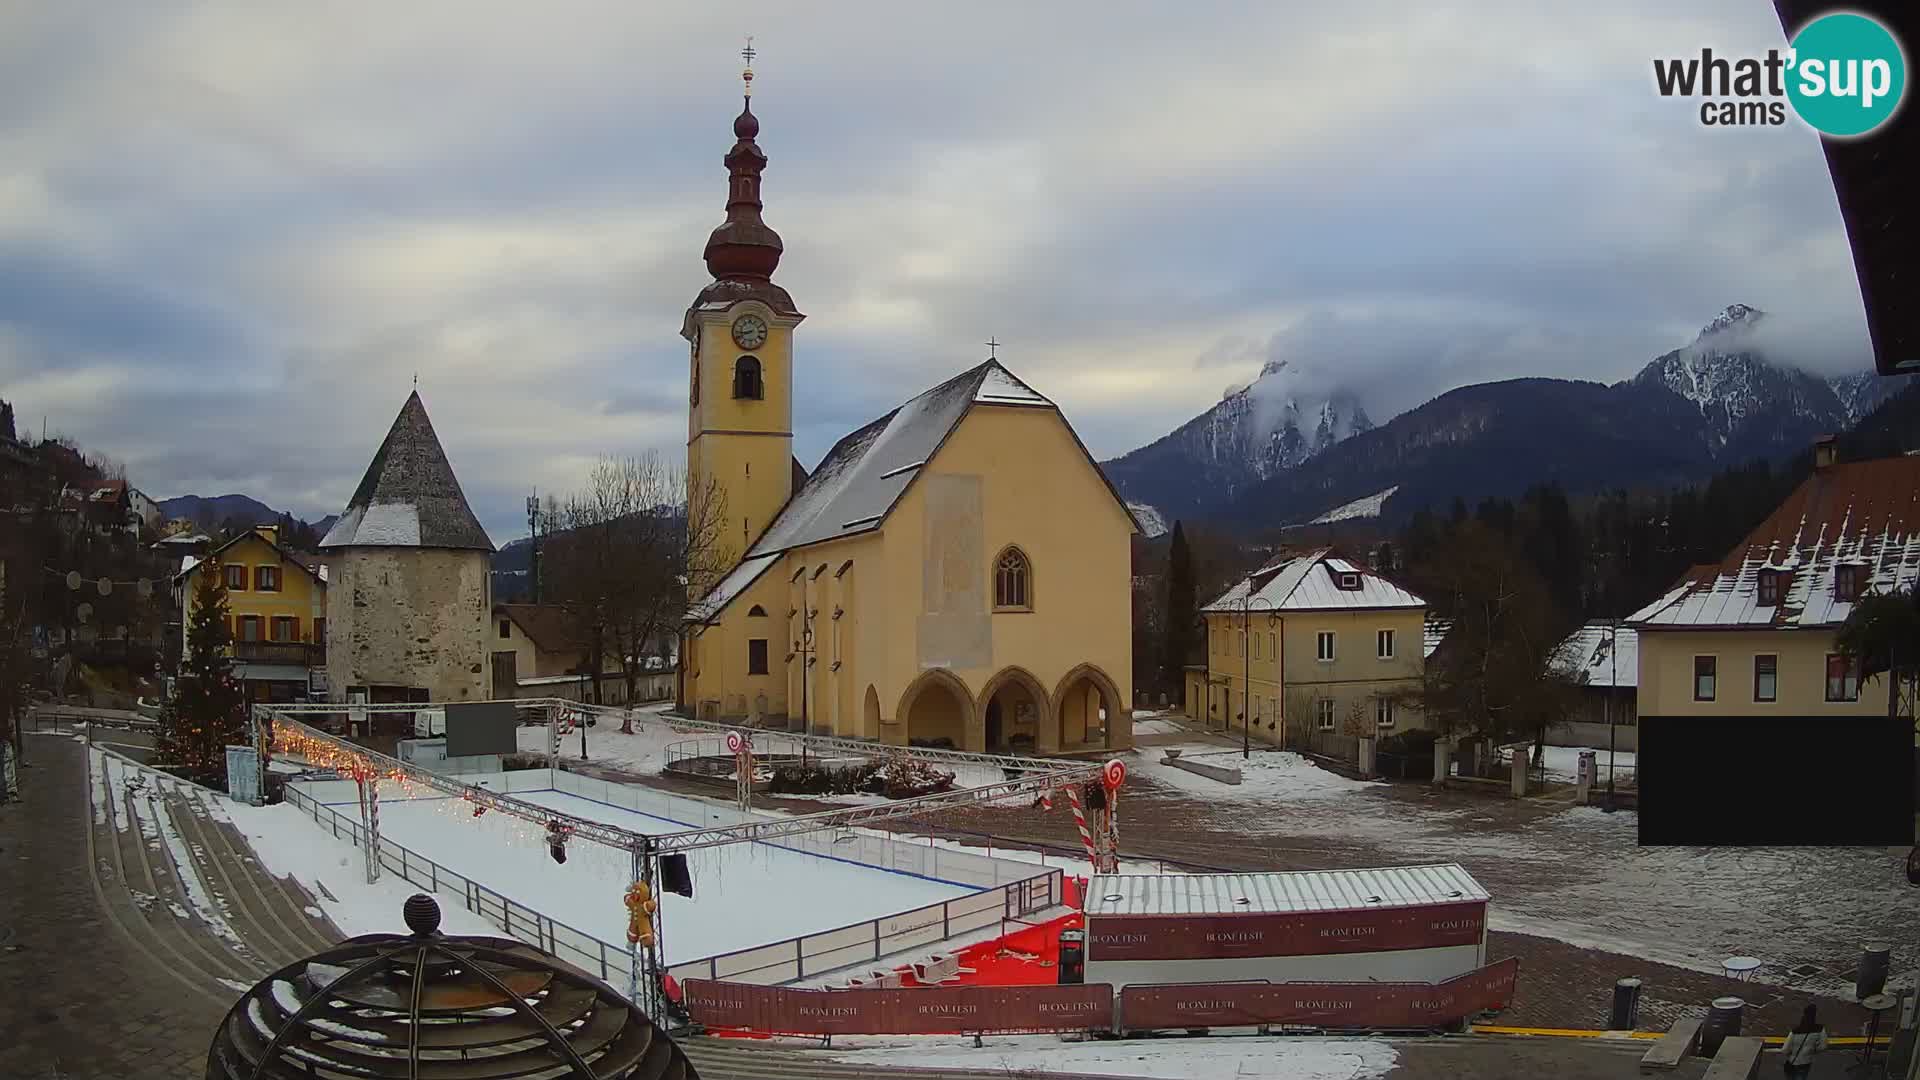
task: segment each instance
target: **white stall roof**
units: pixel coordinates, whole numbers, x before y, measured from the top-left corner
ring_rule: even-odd
[[[1088,885],[1086,915],[1217,915],[1352,910],[1489,900],[1489,895],[1458,863],[1424,866],[1303,872],[1205,874],[1125,875],[1093,878]]]

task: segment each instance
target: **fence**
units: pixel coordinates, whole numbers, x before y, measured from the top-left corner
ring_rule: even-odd
[[[459,896],[465,908],[503,928],[506,933],[541,948],[610,983],[623,986],[631,968],[627,946],[609,943],[548,917],[383,836],[380,843],[380,865],[409,882],[436,893]],[[357,847],[365,847],[365,834],[360,821],[342,814],[305,789],[325,784],[341,784],[352,790],[353,781],[309,781],[285,785],[285,800],[311,815],[318,824]]]
[[[848,829],[816,832],[758,842],[810,855],[977,888],[972,895],[847,926],[679,963],[668,968],[675,978],[727,978],[755,984],[786,982],[865,962],[1029,916],[1064,903],[1061,871]],[[442,881],[455,882],[467,907],[515,934],[610,980],[609,969],[625,974],[627,950],[551,919],[382,837],[381,862],[409,881],[438,890]],[[600,780],[568,772],[541,769],[451,777],[457,781],[504,793],[553,789],[688,827],[740,824],[765,818],[706,800]],[[287,785],[288,798],[359,847],[362,842],[359,822],[325,805],[327,801],[345,802],[357,798],[352,780],[314,780]],[[530,929],[535,936],[522,935],[515,927]]]
[[[1321,756],[1348,762],[1358,762],[1360,737],[1331,731],[1305,730],[1289,727],[1289,748],[1306,751]]]
[[[1432,1030],[1511,1004],[1517,984],[1519,960],[1510,958],[1438,983],[1265,982],[1129,985],[1116,994],[1110,985],[916,987],[897,989],[809,990],[697,979],[684,983],[689,1011],[701,1025],[765,1033],[826,1036],[852,1034],[971,1034],[1035,1032],[1188,1030],[1217,1027],[1273,1026],[1338,1030]]]

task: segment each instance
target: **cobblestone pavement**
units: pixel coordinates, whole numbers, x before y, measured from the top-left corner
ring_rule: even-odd
[[[203,1074],[208,1041],[229,1004],[212,992],[181,980],[144,956],[104,908],[88,863],[89,822],[83,747],[66,738],[40,737],[28,753],[33,766],[23,774],[24,800],[0,806],[0,857],[8,884],[0,893],[0,1076],[20,1080],[76,1080],[97,1077],[189,1077]]]

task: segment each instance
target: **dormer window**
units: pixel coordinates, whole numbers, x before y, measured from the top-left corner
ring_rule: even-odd
[[[1784,572],[1776,570],[1760,570],[1758,577],[1758,604],[1762,607],[1776,607],[1780,604],[1785,576]]]
[[[1361,588],[1361,576],[1357,573],[1342,572],[1337,575],[1337,583],[1340,590],[1355,591]]]
[[[1857,565],[1840,565],[1835,568],[1834,595],[1836,600],[1846,602],[1858,599],[1863,590],[1866,578],[1865,567]]]
[[[734,372],[733,397],[737,399],[760,400],[764,398],[761,363],[756,357],[749,355],[740,357],[736,362]]]

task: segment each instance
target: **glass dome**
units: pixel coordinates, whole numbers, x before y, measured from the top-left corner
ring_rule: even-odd
[[[439,907],[431,897],[416,893],[403,908],[410,935],[363,935],[271,974],[244,995],[224,1019],[208,1051],[207,1080],[250,1080],[270,1078],[392,1078],[396,1080],[493,1080],[506,1077],[599,1080],[696,1080],[699,1074],[680,1048],[642,1012],[602,981],[532,946],[509,938],[441,936]]]

